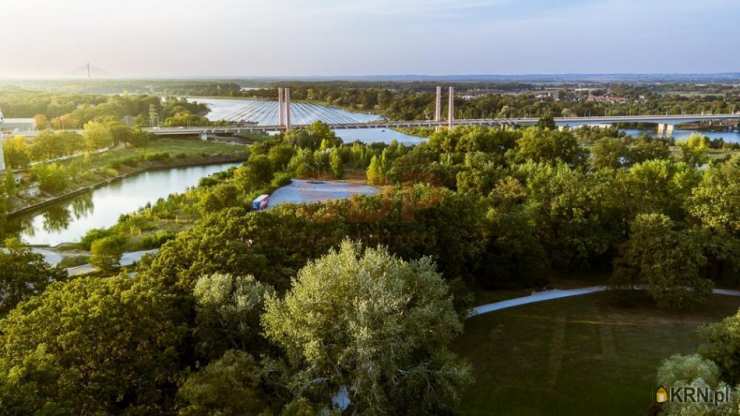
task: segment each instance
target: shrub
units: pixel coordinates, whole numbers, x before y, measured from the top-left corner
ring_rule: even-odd
[[[123,253],[126,242],[125,237],[115,235],[96,240],[91,244],[91,256],[90,260],[93,265],[104,271],[109,272],[120,266],[119,265],[120,259]]]

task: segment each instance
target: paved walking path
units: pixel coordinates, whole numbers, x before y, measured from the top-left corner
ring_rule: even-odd
[[[556,289],[533,293],[532,295],[505,300],[475,307],[471,311],[469,317],[472,317],[496,311],[523,305],[557,299],[584,295],[603,292],[609,289],[605,286],[594,286],[582,288],[560,290],[562,289]],[[740,297],[740,291],[736,290],[720,289],[713,289],[712,293],[716,295],[720,295]],[[643,288],[638,289],[643,291]]]

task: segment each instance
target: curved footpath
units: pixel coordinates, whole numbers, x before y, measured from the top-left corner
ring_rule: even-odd
[[[475,307],[471,311],[468,318],[496,311],[523,305],[557,299],[585,295],[607,291],[607,286],[593,286],[583,288],[562,290],[556,289],[533,293],[532,295],[505,300]],[[716,295],[720,295],[740,297],[740,291],[736,290],[720,289],[713,289],[712,293]]]

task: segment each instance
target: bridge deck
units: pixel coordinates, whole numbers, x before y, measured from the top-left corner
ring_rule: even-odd
[[[630,123],[667,124],[673,125],[704,121],[722,121],[735,120],[740,121],[740,113],[736,114],[694,115],[658,115],[624,116],[565,117],[555,118],[555,123],[559,125],[580,125]],[[275,125],[247,125],[245,126],[220,127],[154,128],[148,130],[156,135],[180,135],[211,133],[267,132],[283,130],[283,126]],[[397,121],[384,120],[382,121],[338,123],[326,123],[330,128],[335,129],[406,128],[448,126],[448,121],[421,120]],[[539,122],[538,118],[528,117],[524,118],[467,119],[454,120],[452,124],[456,126],[504,126],[508,125],[525,126],[535,125]],[[292,125],[293,128],[305,127],[305,125]]]
[[[740,121],[740,113],[735,114],[693,115],[652,115],[618,116],[568,117],[554,118],[555,124],[567,126],[630,123],[663,124],[673,125],[705,121]],[[277,125],[246,125],[242,126],[232,126],[216,127],[208,126],[184,127],[146,128],[148,132],[158,136],[183,135],[218,134],[237,134],[247,132],[269,132],[282,131],[284,127]],[[405,128],[449,126],[449,121],[420,120],[400,121],[382,120],[369,122],[356,122],[326,123],[330,128],[337,130],[344,129]],[[451,123],[455,126],[528,126],[537,124],[540,119],[531,117],[523,118],[465,119],[455,120]],[[31,137],[37,135],[38,131],[22,131],[15,134]],[[295,128],[305,127],[305,124],[291,126]]]

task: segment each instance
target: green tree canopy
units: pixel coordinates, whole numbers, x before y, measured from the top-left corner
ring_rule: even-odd
[[[200,355],[214,359],[220,356],[229,349],[237,349],[255,352],[262,346],[259,320],[264,308],[264,301],[267,296],[274,293],[273,289],[269,286],[256,281],[253,276],[237,277],[227,274],[214,274],[201,277],[196,283],[193,292],[196,304],[196,324],[195,335],[197,342],[196,347]]]
[[[300,270],[290,290],[282,300],[276,297],[269,298],[263,320],[266,336],[285,349],[297,371],[295,382],[296,391],[310,391],[321,403],[327,403],[340,388],[346,387],[353,407],[359,412],[367,414],[433,414],[449,408],[459,399],[460,390],[470,379],[469,369],[449,349],[450,341],[462,331],[462,324],[454,308],[447,286],[429,258],[407,262],[393,256],[384,249],[363,249],[359,245],[345,241],[339,250],[334,250]]]
[[[272,415],[267,404],[272,400],[260,390],[261,369],[250,354],[240,350],[229,350],[220,358],[212,362],[199,371],[190,375],[178,391],[178,397],[182,404],[177,415],[184,416],[211,416],[215,415],[224,416],[260,415],[267,416]]]
[[[50,404],[64,409],[63,414],[143,414],[160,413],[173,405],[167,392],[173,390],[180,360],[179,349],[185,332],[177,325],[183,317],[173,314],[174,309],[169,300],[157,290],[127,276],[106,278],[84,277],[64,283],[53,283],[41,294],[18,306],[0,324],[0,393],[9,396],[0,398],[1,403],[15,403],[17,414],[35,414]]]
[[[648,291],[660,306],[674,308],[683,308],[703,301],[711,294],[712,282],[704,277],[701,271],[706,262],[702,248],[695,235],[685,230],[677,230],[674,222],[665,214],[639,214],[630,227],[630,238],[625,247],[623,256],[617,261],[612,282],[619,287],[632,287],[642,284],[647,284]]]
[[[4,315],[20,302],[43,292],[47,285],[53,282],[65,280],[67,274],[59,268],[49,266],[41,255],[34,253],[29,249],[17,242],[7,241],[5,249],[0,249],[0,315]]]

